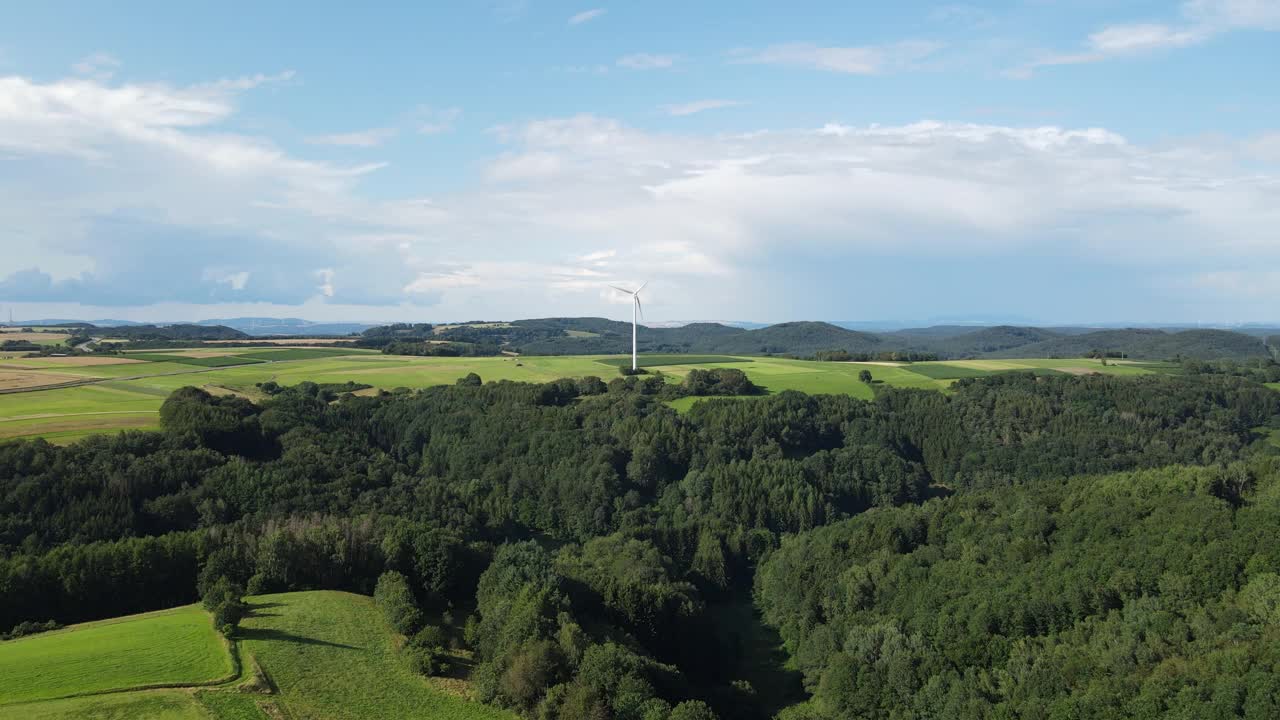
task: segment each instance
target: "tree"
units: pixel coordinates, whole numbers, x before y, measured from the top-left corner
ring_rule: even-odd
[[[858,376],[860,381],[865,384],[871,384],[873,381],[873,377],[871,371],[864,369],[860,371]]]
[[[695,700],[690,700],[681,703],[674,708],[670,716],[670,720],[718,720],[717,716],[707,704],[701,701]]]
[[[476,373],[472,372],[460,379],[455,383],[460,386],[473,387],[478,387],[482,385],[482,378]]]

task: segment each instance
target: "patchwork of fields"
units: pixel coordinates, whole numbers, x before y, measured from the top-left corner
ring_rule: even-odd
[[[107,718],[125,720],[265,720],[284,717],[372,717],[455,720],[505,720],[514,716],[458,697],[459,684],[415,676],[396,655],[395,642],[370,598],[341,592],[304,592],[247,598],[251,607],[232,648],[213,630],[211,618],[197,605],[76,626],[0,644],[0,720],[69,720],[73,718]],[[278,694],[243,693],[238,687],[252,677],[256,666],[268,675]]]
[[[96,433],[157,427],[159,407],[171,391],[191,384],[215,393],[235,393],[257,400],[261,395],[255,385],[269,380],[286,386],[302,382],[333,383],[358,382],[389,390],[399,387],[418,388],[451,383],[473,371],[487,381],[503,380],[541,382],[567,377],[599,376],[606,380],[617,376],[617,367],[629,365],[629,356],[569,356],[453,358],[390,356],[368,351],[328,348],[201,348],[188,350],[139,351],[118,357],[0,359],[0,391],[88,381],[78,386],[0,394],[0,439],[41,436],[56,442],[67,442]],[[1159,363],[1113,362],[1105,366],[1094,360],[986,360],[931,362],[908,364],[805,361],[766,357],[651,355],[641,357],[641,365],[676,382],[693,369],[737,367],[770,393],[792,390],[873,398],[875,385],[945,391],[956,379],[1014,371],[1049,373],[1137,375],[1176,369]],[[686,398],[672,404],[682,411],[700,398]],[[858,379],[863,370],[873,374],[872,386]]]

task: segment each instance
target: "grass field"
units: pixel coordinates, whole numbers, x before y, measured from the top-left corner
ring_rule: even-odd
[[[160,685],[192,685],[226,678],[234,672],[232,662],[222,639],[213,629],[211,619],[198,605],[83,625],[9,641],[0,648],[0,706],[118,689]]]
[[[1266,385],[1268,387],[1275,390],[1280,391],[1280,383],[1271,383]]]
[[[116,720],[270,720],[281,718],[447,720],[515,720],[513,715],[465,700],[466,681],[426,679],[411,672],[396,651],[396,642],[370,597],[322,590],[247,598],[252,610],[234,641],[244,665],[238,675],[224,641],[213,631],[210,618],[198,605],[81,625],[0,644],[0,720],[67,720],[85,718]],[[279,693],[267,695],[242,693],[238,688],[259,667]],[[160,684],[174,686],[162,689],[143,689]]]
[[[673,365],[691,365],[753,362],[753,358],[748,358],[719,355],[682,355],[678,354],[656,355],[641,355],[637,357],[637,365],[642,368],[659,367]],[[615,368],[630,367],[633,359],[629,356],[611,357],[596,360],[600,363]]]
[[[188,690],[156,690],[137,692],[90,696],[11,706],[0,706],[0,720],[210,720],[211,716],[219,719],[240,720],[233,715],[213,715],[205,710]],[[256,717],[252,715],[242,716],[246,720],[267,720],[260,712]]]
[[[252,656],[281,691],[277,701],[289,717],[346,719],[377,718],[460,720],[514,718],[508,714],[449,695],[425,679],[411,673],[396,654],[392,638],[371,598],[347,593],[322,591],[263,596],[249,599],[256,615],[243,621],[241,647],[246,656]]]
[[[3,361],[11,368],[0,372],[25,373],[24,383],[50,384],[80,377],[101,380],[85,386],[0,395],[0,439],[39,436],[65,443],[92,433],[155,427],[159,407],[171,391],[190,384],[221,394],[234,393],[253,398],[260,396],[254,384],[270,380],[288,386],[305,381],[321,383],[361,382],[381,389],[418,388],[451,383],[473,371],[485,381],[506,380],[536,382],[592,375],[608,380],[618,376],[616,367],[630,363],[629,356],[571,356],[454,358],[394,356],[332,348],[259,348],[215,350],[204,348],[193,352],[177,350],[129,353],[130,358],[148,357],[148,362],[79,366],[54,363],[51,358]],[[793,390],[811,393],[836,393],[870,400],[880,386],[946,390],[956,379],[1013,371],[1052,373],[1135,375],[1166,371],[1159,364],[1111,363],[1106,366],[1091,360],[988,360],[933,362],[912,364],[817,362],[765,357],[642,355],[643,365],[676,381],[694,369],[729,367],[740,369],[770,393]],[[219,363],[231,358],[252,362],[235,366],[202,366],[190,362]],[[857,378],[862,369],[871,372],[875,384],[867,385]],[[683,411],[699,400],[686,398],[673,404]]]

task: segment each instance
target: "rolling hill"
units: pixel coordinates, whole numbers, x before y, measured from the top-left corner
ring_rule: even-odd
[[[463,699],[466,682],[424,678],[411,672],[398,653],[397,642],[370,598],[345,592],[312,591],[247,598],[251,609],[232,646],[214,632],[209,615],[196,605],[96,622],[0,643],[0,720],[70,720],[74,718],[114,718],[136,720],[268,720],[272,718],[384,718],[460,720],[515,720],[509,713]]]
[[[1045,328],[1007,325],[990,327],[944,326],[875,333],[852,330],[825,322],[784,322],[752,330],[715,323],[694,323],[677,327],[639,327],[638,340],[640,352],[749,355],[795,355],[806,357],[825,350],[843,350],[856,355],[906,352],[936,356],[941,359],[1021,358],[1078,358],[1099,350],[1138,359],[1169,359],[1177,357],[1206,360],[1268,357],[1271,353],[1261,337],[1225,330],[1202,330]],[[526,355],[628,354],[631,348],[631,324],[602,318],[545,318],[504,322],[479,322],[437,326],[424,325],[419,340],[486,343]],[[384,327],[366,331],[365,338],[387,335]]]

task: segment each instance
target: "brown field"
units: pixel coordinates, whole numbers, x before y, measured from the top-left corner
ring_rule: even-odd
[[[258,343],[263,343],[286,347],[303,347],[319,345],[327,345],[350,340],[350,338],[317,338],[285,339],[273,339],[255,338],[249,342]],[[205,342],[208,344],[226,344],[243,343],[243,340],[210,340]]]
[[[111,365],[134,364],[145,362],[144,361],[122,357],[106,356],[68,356],[61,357],[28,358],[24,362],[31,363],[33,367],[37,364],[50,367],[67,366],[77,367]]]
[[[9,390],[13,389],[37,387],[86,379],[81,376],[11,369],[0,369],[0,390]]]

